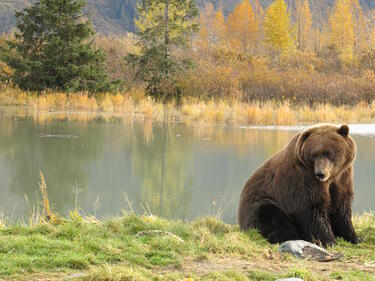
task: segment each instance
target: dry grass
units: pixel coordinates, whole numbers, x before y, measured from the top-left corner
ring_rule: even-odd
[[[294,105],[287,101],[283,102],[275,101],[243,103],[237,100],[218,100],[204,101],[197,99],[185,99],[180,107],[176,106],[173,102],[165,104],[154,101],[146,97],[141,89],[137,89],[121,94],[101,94],[93,97],[87,93],[72,94],[45,92],[39,95],[4,86],[0,88],[0,106],[6,107],[5,112],[21,115],[34,115],[37,119],[50,118],[90,119],[95,117],[99,114],[106,118],[117,116],[126,116],[132,118],[144,119],[167,123],[180,122],[184,123],[246,125],[284,125],[309,124],[322,122],[343,123],[363,123],[375,121],[375,102],[368,104],[363,102],[353,106],[344,105],[336,106],[328,104],[302,105]]]

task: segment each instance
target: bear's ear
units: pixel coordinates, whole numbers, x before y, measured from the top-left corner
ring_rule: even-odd
[[[346,137],[349,135],[349,126],[347,125],[343,125],[338,129],[338,133],[343,136]]]
[[[299,142],[301,146],[311,134],[311,131],[309,130],[305,131],[301,134],[301,135],[299,139]]]

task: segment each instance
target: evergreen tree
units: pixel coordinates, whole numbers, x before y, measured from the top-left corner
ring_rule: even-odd
[[[291,25],[290,20],[290,12],[287,11],[287,6],[284,0],[276,0],[267,8],[263,24],[265,38],[265,42],[270,46],[274,48],[279,51],[284,51],[295,47],[294,31]]]
[[[90,38],[95,34],[90,22],[86,20],[83,10],[86,6],[86,0],[38,0],[30,7],[16,13],[17,29],[14,41],[8,41],[9,50],[3,57],[4,62],[14,70],[12,81],[22,89],[37,90],[52,89],[68,91],[79,91],[86,90],[93,92],[108,90],[110,86],[104,71],[104,54],[100,51],[94,50]]]
[[[138,6],[138,13],[139,19],[135,21],[138,28],[139,44],[141,48],[141,52],[139,55],[131,54],[127,56],[127,61],[138,68],[137,76],[147,83],[146,93],[151,96],[157,99],[166,100],[174,97],[179,99],[181,95],[180,91],[175,85],[175,75],[188,67],[189,65],[188,61],[179,58],[171,52],[177,48],[186,46],[187,39],[191,32],[198,29],[197,19],[198,15],[198,11],[194,0],[142,0]]]

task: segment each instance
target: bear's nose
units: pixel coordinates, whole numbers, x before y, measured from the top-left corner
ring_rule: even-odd
[[[316,177],[319,179],[324,179],[325,178],[325,174],[322,172],[318,172],[317,174],[316,172]]]

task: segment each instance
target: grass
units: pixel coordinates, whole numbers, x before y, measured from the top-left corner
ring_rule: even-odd
[[[77,275],[77,280],[190,280],[257,280],[274,280],[281,277],[300,277],[306,280],[375,280],[375,216],[369,213],[355,219],[356,231],[366,241],[356,246],[340,241],[330,251],[342,251],[346,257],[342,260],[330,263],[322,263],[300,260],[290,256],[281,256],[277,251],[277,245],[268,244],[256,231],[241,233],[236,225],[228,225],[215,218],[202,218],[189,223],[167,220],[153,216],[139,216],[128,213],[120,217],[100,221],[85,217],[62,219],[58,223],[44,222],[31,226],[19,224],[15,225],[3,225],[0,229],[0,278],[12,280],[20,279],[30,280],[44,277],[59,280]],[[163,230],[163,233],[146,232],[149,230]],[[145,231],[146,235],[136,236],[141,231]],[[182,239],[177,239],[174,235]]]
[[[126,116],[132,118],[153,120],[157,122],[172,123],[185,123],[247,125],[283,125],[310,124],[323,122],[342,123],[366,123],[375,121],[375,101],[370,104],[360,103],[354,106],[336,106],[328,104],[302,105],[294,105],[288,102],[273,101],[263,102],[252,102],[246,103],[235,100],[202,101],[197,99],[185,99],[180,107],[171,102],[166,104],[155,102],[145,96],[142,90],[133,90],[127,93],[114,95],[108,94],[103,94],[91,96],[87,93],[71,94],[48,92],[40,94],[26,92],[4,85],[0,90],[0,106],[5,107],[5,111],[13,115],[31,115],[37,118],[52,118],[87,119],[94,118],[99,114],[109,118]]]
[[[71,211],[69,219],[58,217],[49,208],[49,201],[43,175],[41,174],[40,190],[43,198],[41,202],[43,209],[39,215],[33,215],[29,221],[10,224],[6,218],[0,217],[0,279],[5,280],[164,280],[273,280],[284,277],[299,277],[306,281],[321,280],[375,280],[375,214],[368,213],[354,218],[355,229],[364,242],[356,246],[341,240],[328,250],[341,252],[345,254],[342,260],[329,263],[321,263],[298,259],[289,255],[280,255],[277,250],[278,246],[269,244],[257,231],[240,232],[237,225],[228,225],[213,217],[202,218],[189,222],[167,220],[151,215],[138,216],[131,211],[124,211],[121,217],[99,220],[94,217],[80,215],[77,209]]]

